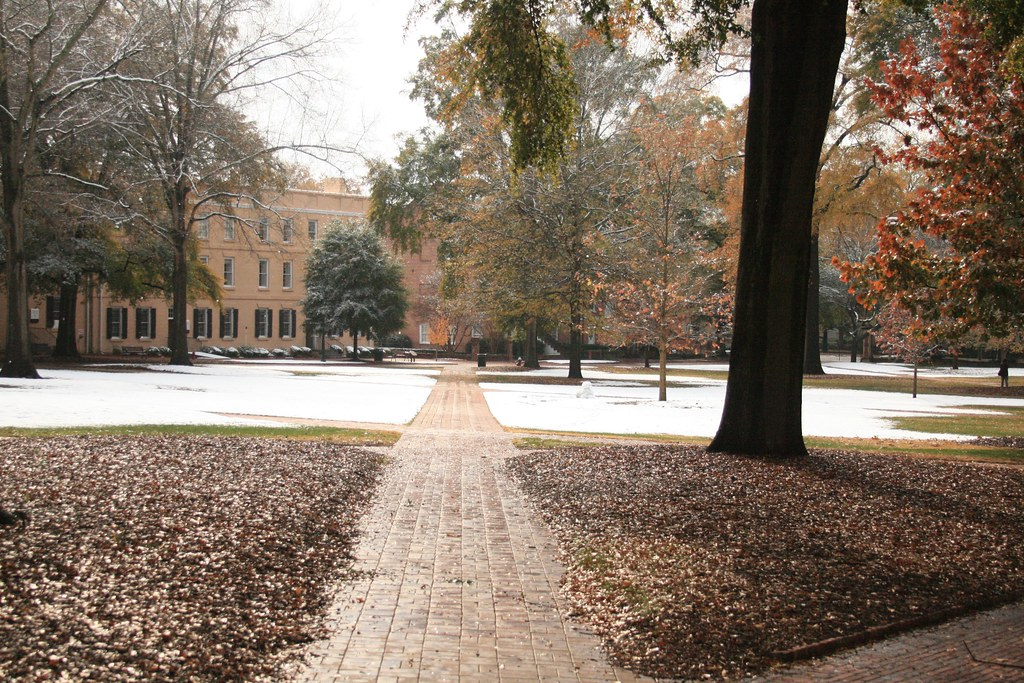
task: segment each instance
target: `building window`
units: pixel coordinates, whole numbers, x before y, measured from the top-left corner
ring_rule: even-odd
[[[293,265],[292,261],[283,261],[282,278],[282,287],[285,289],[292,289],[293,285]]]
[[[199,256],[200,263],[201,263],[205,266],[209,267],[209,256],[205,255],[200,255],[202,256]]]
[[[257,226],[257,230],[258,238],[263,242],[269,242],[269,221],[265,216],[259,219]]]
[[[220,336],[224,339],[232,339],[237,336],[238,326],[238,309],[234,308],[221,309],[220,322]]]
[[[225,217],[224,222],[224,241],[231,241],[235,239],[235,219],[231,217]]]
[[[255,312],[255,330],[257,338],[268,338],[272,336],[272,313],[271,309],[263,308],[257,308]]]
[[[227,287],[233,287],[235,283],[234,280],[234,257],[226,257],[224,260],[223,270],[224,286]]]
[[[308,233],[308,237],[310,241],[316,241],[318,238],[318,220],[309,220],[307,224]]]
[[[197,238],[203,240],[207,240],[209,237],[209,222],[208,217],[204,216],[197,220],[196,234]]]
[[[108,307],[106,310],[106,339],[124,339],[126,336],[126,332],[128,324],[128,309],[125,307]]]
[[[269,259],[259,259],[258,264],[258,288],[265,289],[269,287]]]
[[[153,339],[156,335],[156,308],[136,308],[136,337],[139,339]]]
[[[293,239],[293,220],[289,218],[282,221],[282,239],[284,243],[291,243]]]
[[[419,344],[425,345],[430,343],[430,328],[428,323],[420,323],[419,326]]]
[[[281,309],[279,313],[279,328],[280,336],[285,339],[294,338],[296,329],[296,311],[293,309]]]
[[[59,327],[60,311],[60,301],[59,297],[53,296],[46,296],[46,327],[50,329],[55,329]]]
[[[193,314],[194,320],[193,331],[195,339],[209,339],[212,335],[213,310],[209,308],[195,308]]]

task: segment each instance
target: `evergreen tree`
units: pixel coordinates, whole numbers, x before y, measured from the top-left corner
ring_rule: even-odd
[[[345,223],[333,221],[308,257],[306,268],[306,296],[302,303],[308,326],[313,333],[321,335],[349,330],[353,336],[353,354],[356,354],[359,333],[377,341],[403,328],[408,304],[407,293],[402,283],[403,270],[399,262],[388,252],[382,239],[362,223]]]

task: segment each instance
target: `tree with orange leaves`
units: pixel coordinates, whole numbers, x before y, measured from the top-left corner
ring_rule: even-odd
[[[905,207],[878,225],[878,249],[861,263],[843,264],[844,275],[862,303],[876,305],[885,300],[914,314],[932,329],[952,339],[978,327],[997,338],[1018,333],[1024,326],[1024,232],[1021,227],[1024,204],[1024,89],[1020,74],[1003,68],[1004,56],[983,34],[983,25],[962,9],[946,6],[935,9],[941,29],[936,58],[928,59],[911,40],[905,42],[899,55],[883,67],[884,81],[872,85],[875,100],[905,132],[901,147],[885,156],[888,162],[900,164],[923,175],[922,188]]]
[[[638,146],[635,193],[628,209],[633,222],[630,239],[621,245],[623,271],[620,283],[606,287],[616,329],[626,340],[655,345],[659,352],[659,401],[667,400],[667,356],[672,351],[718,347],[731,312],[731,289],[724,284],[727,267],[718,251],[727,236],[727,225],[721,207],[724,178],[738,173],[739,151],[725,152],[725,108],[719,99],[683,92],[670,92],[643,103],[634,114],[631,127]],[[731,173],[721,171],[721,165],[731,166]]]

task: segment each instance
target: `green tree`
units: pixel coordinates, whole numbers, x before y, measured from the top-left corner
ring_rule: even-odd
[[[816,174],[830,110],[834,83],[846,35],[847,0],[753,0],[751,20],[751,69],[734,329],[730,360],[730,371],[722,420],[710,450],[781,458],[804,455],[801,401],[811,219]],[[467,0],[447,4],[471,16],[470,48],[475,35],[509,43],[500,49],[475,50],[477,68],[464,70],[473,83],[492,90],[506,102],[505,116],[542,120],[554,109],[552,122],[562,121],[552,99],[564,106],[563,87],[569,76],[549,68],[548,79],[530,65],[537,61],[558,65],[547,57],[551,50],[547,19],[559,2],[530,0]],[[681,3],[670,1],[635,3],[590,0],[575,3],[581,16],[604,27],[608,36],[619,26],[642,26],[661,37],[669,53],[694,60],[708,47],[718,47],[730,33],[740,30],[735,13],[745,3],[740,0],[695,4],[689,32],[678,38],[670,33],[682,11]],[[549,141],[544,132],[517,144],[522,151],[539,150],[526,161],[550,159],[545,154],[562,152],[562,147]],[[512,127],[513,138],[532,134],[528,127]],[[516,31],[502,32],[511,17],[519,18]],[[570,138],[566,124],[562,139]]]
[[[379,342],[385,337],[402,329],[408,307],[407,293],[402,283],[403,269],[399,261],[389,254],[381,237],[361,223],[333,221],[316,244],[307,261],[305,284],[307,293],[302,303],[307,324],[312,332],[321,336],[349,330],[353,338],[353,355],[357,352],[359,333]]]
[[[107,0],[92,0],[82,3],[13,0],[0,4],[0,204],[0,229],[4,233],[5,285],[7,296],[7,328],[5,358],[0,376],[34,378],[39,376],[32,362],[28,324],[28,268],[26,252],[26,209],[33,199],[33,182],[40,172],[39,154],[78,130],[97,124],[102,118],[103,109],[87,106],[100,83],[115,77],[121,62],[135,50],[131,42],[135,32],[127,25],[121,33],[96,28],[112,18]]]

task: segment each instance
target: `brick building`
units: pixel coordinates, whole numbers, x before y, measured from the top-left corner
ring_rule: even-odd
[[[316,347],[317,340],[306,337],[301,301],[304,296],[305,260],[315,241],[333,220],[365,217],[369,198],[346,192],[340,185],[330,190],[288,190],[274,201],[269,211],[252,205],[233,206],[230,212],[238,218],[212,215],[193,226],[200,258],[215,275],[221,276],[223,292],[220,301],[200,300],[188,304],[189,351],[207,346],[287,349],[292,345]],[[116,353],[123,350],[167,345],[171,302],[162,298],[149,298],[133,302],[113,298],[106,288],[87,282],[81,290],[76,332],[78,349],[83,353]],[[414,319],[423,309],[416,304],[423,291],[423,280],[435,270],[437,246],[427,243],[421,254],[399,255],[405,266],[405,284],[411,299],[404,332],[417,347],[431,346],[425,332],[427,321]],[[56,340],[59,298],[51,296],[35,298],[30,305],[30,330],[34,347],[53,346]],[[352,342],[328,339],[328,344]],[[0,320],[6,317],[6,311],[0,311]]]

